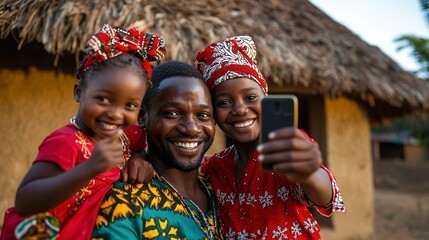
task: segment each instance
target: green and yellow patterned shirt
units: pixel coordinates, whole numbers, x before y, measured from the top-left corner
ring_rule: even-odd
[[[185,239],[189,240],[198,239],[224,239],[222,234],[217,214],[214,194],[208,180],[199,176],[200,186],[205,189],[209,199],[208,210],[203,216],[194,203],[185,197],[181,196],[161,177],[157,173],[149,183],[141,184],[128,184],[121,182],[116,182],[111,189],[106,195],[100,208],[95,227],[92,235],[92,239]],[[210,231],[208,231],[205,223],[210,224]]]

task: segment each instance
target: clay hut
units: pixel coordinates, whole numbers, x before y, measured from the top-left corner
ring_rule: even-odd
[[[392,60],[377,48],[369,45],[352,32],[332,19],[306,0],[247,0],[213,1],[202,0],[188,1],[148,0],[131,1],[127,0],[86,1],[78,0],[65,1],[53,0],[26,1],[21,0],[1,0],[0,5],[0,42],[1,46],[0,67],[0,141],[3,147],[0,151],[0,186],[2,193],[0,213],[13,204],[14,195],[19,183],[36,155],[38,145],[49,132],[65,124],[76,113],[77,107],[72,98],[73,85],[75,81],[73,73],[77,60],[86,40],[105,23],[124,28],[132,27],[166,36],[168,59],[180,60],[192,63],[197,51],[214,41],[218,41],[234,35],[249,35],[253,37],[259,52],[258,59],[261,70],[269,82],[271,94],[292,93],[299,97],[300,127],[308,131],[319,143],[322,149],[326,165],[334,172],[340,184],[348,212],[344,214],[337,214],[328,219],[320,218],[323,239],[366,239],[374,233],[373,184],[370,132],[370,123],[413,112],[429,110],[429,85],[404,71]],[[226,142],[219,130],[217,138],[211,152],[223,148]]]

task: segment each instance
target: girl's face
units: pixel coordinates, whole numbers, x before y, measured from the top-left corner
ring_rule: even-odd
[[[95,141],[105,138],[111,135],[119,128],[125,129],[136,123],[142,100],[145,94],[147,87],[144,77],[136,71],[129,68],[112,68],[92,74],[91,78],[86,81],[86,87],[82,88],[79,84],[76,84],[74,93],[76,101],[80,103],[77,116],[78,120],[85,126],[79,126],[88,131],[87,133]]]
[[[220,84],[215,88],[214,95],[214,105],[216,122],[226,135],[233,139],[235,142],[244,143],[252,142],[258,139],[259,133],[259,117],[261,109],[261,100],[264,95],[262,89],[258,83],[250,79],[244,78],[235,79],[226,81]]]

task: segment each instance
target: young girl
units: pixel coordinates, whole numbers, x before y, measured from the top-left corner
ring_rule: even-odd
[[[197,54],[197,66],[204,76],[212,93],[216,123],[233,141],[233,145],[216,154],[203,164],[201,171],[209,176],[218,200],[218,207],[223,231],[228,239],[320,239],[320,227],[306,206],[314,206],[321,214],[328,216],[334,211],[342,212],[345,210],[335,177],[322,165],[322,159],[318,145],[301,130],[290,127],[277,130],[269,134],[270,141],[258,146],[260,105],[261,99],[268,91],[267,84],[257,66],[255,44],[249,36],[230,37],[223,42],[212,44]],[[260,163],[273,164],[272,172],[264,171]]]
[[[79,104],[77,115],[71,119],[69,124],[53,132],[40,145],[38,155],[31,168],[23,180],[17,192],[15,206],[16,212],[21,215],[30,215],[47,211],[53,216],[59,219],[60,225],[59,239],[89,239],[101,202],[113,183],[119,179],[121,170],[131,153],[140,151],[144,146],[145,141],[143,132],[136,124],[142,100],[149,85],[152,69],[149,61],[158,60],[165,55],[164,46],[164,39],[160,36],[142,33],[135,29],[125,30],[113,28],[105,24],[101,31],[90,38],[84,51],[86,55],[78,70],[77,76],[80,81],[74,86],[74,98]],[[26,221],[17,230],[18,239],[31,234],[34,228],[31,221]],[[35,218],[45,226],[49,226],[51,222]]]

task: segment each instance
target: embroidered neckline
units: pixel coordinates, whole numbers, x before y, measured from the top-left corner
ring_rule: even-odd
[[[179,198],[181,203],[184,205],[186,210],[194,221],[196,222],[199,227],[205,234],[207,236],[212,240],[215,240],[214,234],[210,226],[210,224],[208,220],[203,211],[199,208],[197,204],[192,201],[191,199],[187,198],[192,205],[196,208],[203,219],[204,223],[201,223],[200,219],[197,217],[195,213],[187,203],[184,196],[166,179],[163,176],[159,175],[161,177],[162,181],[166,183],[167,187],[172,191],[176,193]],[[216,226],[217,222],[214,202],[210,192],[207,185],[200,179],[198,179],[200,185],[205,191],[208,195],[208,198],[211,204],[210,203],[213,213],[215,229],[219,226]]]

